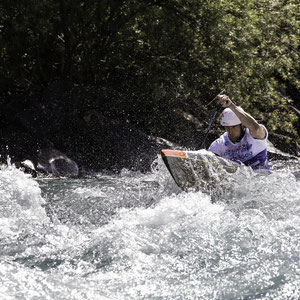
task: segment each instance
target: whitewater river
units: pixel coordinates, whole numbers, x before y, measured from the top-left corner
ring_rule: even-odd
[[[92,299],[248,299],[300,299],[300,181],[295,179],[291,171],[300,169],[300,163],[293,161],[272,164],[279,171],[269,176],[256,176],[246,167],[225,181],[214,196],[200,192],[182,192],[177,188],[160,158],[153,165],[153,171],[147,174],[135,173],[125,170],[119,175],[98,174],[82,179],[34,179],[11,166],[0,168],[0,256],[0,299]]]

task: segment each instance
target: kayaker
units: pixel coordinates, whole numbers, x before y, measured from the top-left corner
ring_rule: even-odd
[[[221,105],[225,108],[221,115],[220,124],[225,127],[226,132],[213,142],[210,146],[208,150],[220,156],[234,161],[238,161],[248,166],[250,166],[254,169],[269,169],[268,163],[267,146],[268,131],[265,127],[257,122],[249,113],[245,112],[242,108],[235,105],[227,95],[219,95],[217,98],[217,103]]]

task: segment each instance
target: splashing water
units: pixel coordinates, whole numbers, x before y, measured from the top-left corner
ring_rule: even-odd
[[[300,183],[292,174],[288,166],[268,176],[256,176],[245,167],[216,185],[218,198],[212,199],[211,193],[195,192],[180,192],[159,158],[153,165],[152,173],[144,174],[123,170],[119,176],[102,174],[80,179],[53,179],[47,178],[35,180],[19,171],[14,166],[0,167],[0,218],[1,232],[0,293],[3,299],[298,299],[300,295],[300,243]]]

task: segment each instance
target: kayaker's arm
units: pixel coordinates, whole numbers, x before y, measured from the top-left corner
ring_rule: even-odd
[[[224,95],[219,95],[221,96],[218,96],[217,102],[223,106],[224,108],[229,107],[237,116],[245,127],[249,129],[251,136],[256,139],[264,139],[266,135],[265,129],[249,114],[242,109],[242,108],[235,105],[228,96]]]

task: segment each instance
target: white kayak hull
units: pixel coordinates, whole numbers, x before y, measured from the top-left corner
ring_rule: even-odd
[[[164,149],[161,152],[162,159],[173,178],[175,182],[182,190],[187,191],[192,189],[199,190],[207,189],[208,186],[212,187],[218,184],[220,180],[228,175],[236,172],[241,165],[235,162],[223,158],[203,149],[198,151],[188,151]],[[262,170],[258,175],[267,175],[271,173],[269,170]]]

